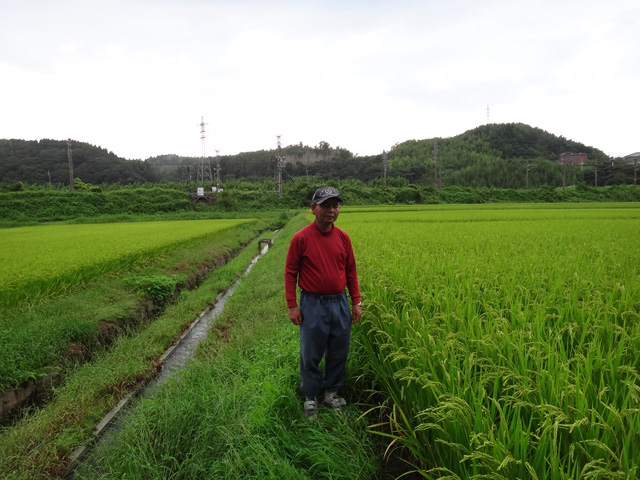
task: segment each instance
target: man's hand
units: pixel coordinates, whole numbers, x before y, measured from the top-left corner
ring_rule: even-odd
[[[362,309],[360,305],[353,305],[351,314],[352,318],[352,322],[353,324],[357,323],[360,319],[362,315]]]
[[[299,309],[296,305],[296,307],[293,307],[289,308],[288,316],[294,325],[301,325],[302,321],[302,317]]]

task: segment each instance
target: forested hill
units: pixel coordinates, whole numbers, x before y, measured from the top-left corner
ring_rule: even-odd
[[[449,185],[523,188],[544,185],[562,186],[582,182],[592,185],[633,183],[633,167],[621,161],[613,161],[600,150],[527,125],[511,123],[484,125],[450,138],[409,140],[397,144],[388,151],[388,176],[407,180],[415,184],[445,186]],[[285,162],[284,181],[299,177],[314,177],[320,181],[355,179],[367,182],[383,176],[383,155],[355,156],[347,149],[332,146],[323,141],[316,146],[290,145],[280,150],[264,150],[208,159],[214,179],[218,162],[222,181],[234,179],[254,181],[274,178],[277,164],[276,154],[283,154]],[[74,177],[91,184],[162,182],[185,182],[197,180],[199,158],[164,155],[144,160],[126,160],[103,148],[80,142],[72,142]],[[34,184],[69,184],[67,142],[54,140],[27,141],[23,140],[0,140],[0,186],[18,182]],[[562,152],[587,153],[588,161],[584,166],[564,168],[556,159]]]
[[[586,153],[591,162],[606,162],[610,158],[600,150],[565,138],[561,136],[556,136],[540,129],[523,124],[509,123],[511,124],[487,124],[468,131],[454,137],[441,139],[410,140],[395,145],[391,152],[392,158],[429,156],[432,160],[436,152],[434,148],[436,140],[438,145],[438,154],[449,160],[448,164],[462,167],[470,165],[478,155],[482,155],[503,160],[528,160],[541,159],[553,161],[558,160],[558,155],[565,152]]]
[[[31,184],[69,184],[69,162],[67,141],[44,139],[37,141],[0,139],[0,184],[9,184],[13,182],[23,182]],[[130,161],[119,157],[106,149],[81,142],[71,142],[74,177],[91,184],[114,183],[127,184],[154,181],[154,172],[146,162],[137,160]]]
[[[428,184],[501,187],[506,188],[519,188],[538,185],[558,185],[584,182],[593,185],[598,174],[598,185],[633,182],[633,175],[630,166],[620,161],[614,162],[602,151],[575,141],[551,134],[541,129],[518,123],[504,124],[487,124],[468,131],[455,137],[405,141],[394,146],[389,153],[390,170],[416,184]],[[585,165],[565,169],[558,161],[558,155],[565,152],[586,153],[588,160]]]
[[[452,143],[471,144],[482,142],[488,144],[492,149],[500,153],[501,158],[505,159],[518,158],[526,159],[543,158],[550,160],[556,160],[559,154],[566,152],[587,153],[589,158],[595,161],[608,161],[608,156],[600,150],[569,139],[551,134],[543,130],[520,123],[510,123],[508,124],[487,124],[468,131],[451,139]]]

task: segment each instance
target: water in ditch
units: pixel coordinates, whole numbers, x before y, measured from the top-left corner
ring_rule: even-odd
[[[268,250],[269,245],[268,243],[252,260],[241,277],[236,280],[229,288],[218,296],[213,307],[207,310],[198,317],[176,345],[170,347],[161,358],[162,364],[162,371],[135,394],[136,397],[149,397],[153,395],[153,390],[186,366],[193,357],[198,344],[205,339],[209,330],[226,305],[227,300],[231,297],[244,276],[248,274],[256,263]],[[113,444],[115,434],[123,428],[126,423],[127,413],[132,405],[131,397],[121,401],[121,407],[107,422],[96,439],[89,445],[80,448],[77,457],[65,478],[74,479],[96,476],[102,473],[99,460],[93,453],[99,449]]]

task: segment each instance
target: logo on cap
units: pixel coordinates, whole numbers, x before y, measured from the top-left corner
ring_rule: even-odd
[[[323,202],[329,198],[336,198],[341,201],[338,190],[334,188],[329,186],[325,186],[317,189],[313,197],[313,203],[319,204]]]

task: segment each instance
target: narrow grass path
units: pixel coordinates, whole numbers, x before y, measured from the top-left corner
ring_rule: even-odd
[[[229,300],[223,313],[189,366],[179,375],[159,387],[153,397],[140,400],[113,445],[97,453],[102,467],[85,478],[111,478],[180,479],[184,478],[337,479],[357,479],[376,478],[379,472],[378,459],[365,421],[359,419],[360,411],[352,404],[342,416],[324,408],[316,422],[304,418],[298,384],[298,329],[289,322],[284,301],[283,266],[289,241],[293,233],[308,223],[308,215],[299,215],[278,236],[273,247],[254,267]],[[358,376],[357,355],[351,355],[344,392],[348,400],[355,402],[360,395],[355,385]]]

